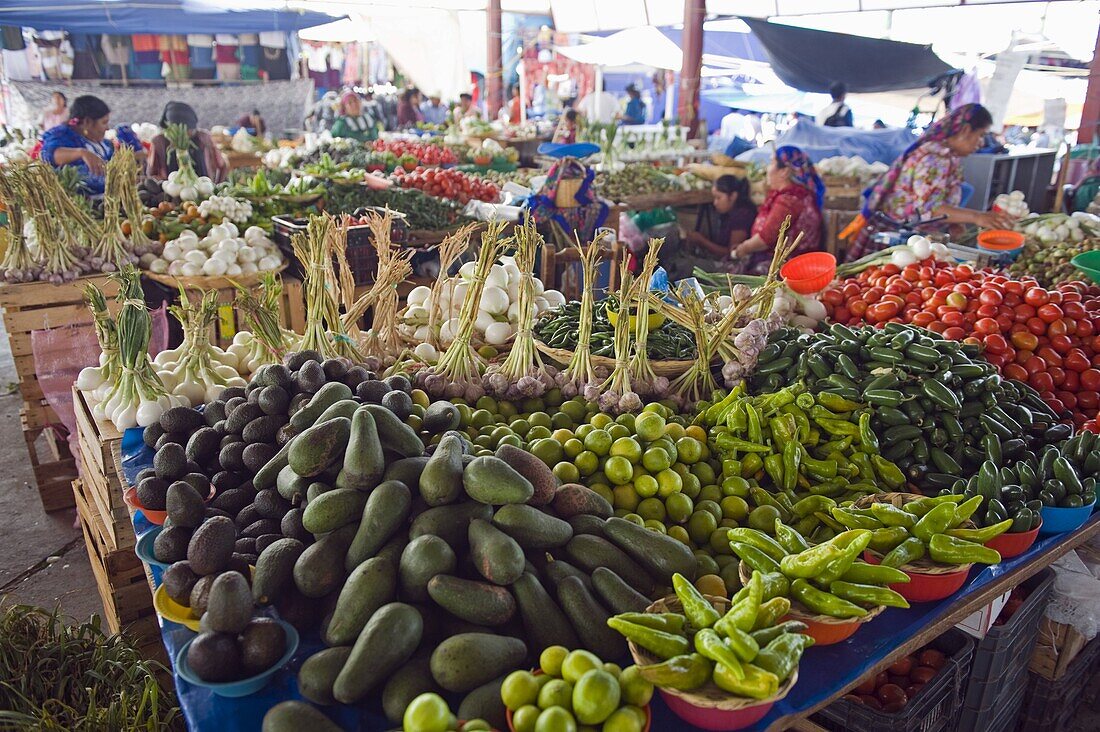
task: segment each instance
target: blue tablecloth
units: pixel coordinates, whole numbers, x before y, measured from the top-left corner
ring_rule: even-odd
[[[832,697],[836,689],[853,684],[903,642],[946,615],[953,604],[1067,539],[1071,535],[1061,534],[1039,540],[1028,552],[995,566],[973,569],[967,584],[948,600],[916,604],[908,609],[889,609],[841,644],[808,649],[799,667],[799,680],[786,698],[778,702],[756,728],[764,729],[780,717],[812,708]],[[190,730],[205,732],[259,732],[264,713],[278,702],[289,699],[302,699],[296,687],[296,672],[305,658],[324,647],[318,635],[313,633],[302,637],[300,648],[288,667],[277,674],[271,684],[258,693],[246,698],[232,699],[219,697],[204,689],[194,687],[175,675],[177,693]],[[373,694],[371,703],[359,707],[337,706],[324,710],[347,730],[380,731],[394,728],[384,719],[378,694]],[[122,445],[124,475],[130,484],[138,471],[151,465],[152,453],[143,443],[140,428],[125,432]],[[178,650],[195,634],[183,626],[162,619],[162,634],[173,668]],[[673,712],[655,695],[652,710],[654,731],[690,729]],[[134,529],[140,534],[152,526],[138,513]],[[160,571],[154,568],[154,582],[160,584]],[[1100,521],[1099,514],[1092,517],[1086,527]]]

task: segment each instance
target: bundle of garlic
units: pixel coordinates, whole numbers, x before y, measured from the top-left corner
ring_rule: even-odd
[[[214,217],[240,224],[247,222],[252,215],[253,211],[252,205],[249,201],[228,196],[211,196],[199,204],[198,209],[201,216],[205,218]]]
[[[161,352],[152,360],[162,383],[171,394],[186,399],[191,406],[211,401],[226,387],[247,385],[237,370],[238,357],[211,344],[208,336],[217,318],[217,290],[204,293],[197,303],[190,301],[186,291],[180,288],[180,304],[170,306],[169,310],[183,327],[183,341],[179,347]]]
[[[183,124],[170,124],[164,130],[164,134],[177,159],[177,170],[170,172],[162,186],[164,193],[171,197],[186,201],[200,201],[213,194],[214,188],[213,180],[205,176],[198,176],[193,167],[190,151],[194,146],[189,128]]]
[[[238,227],[232,221],[225,221],[212,227],[206,236],[201,240],[193,230],[184,230],[178,238],[165,244],[160,256],[143,260],[143,265],[151,272],[176,276],[217,276],[234,277],[281,269],[285,263],[285,257],[278,247],[260,227],[251,226],[240,237]]]
[[[82,369],[75,384],[93,399],[92,414],[97,419],[107,419],[121,431],[136,426],[145,427],[157,421],[165,410],[177,406],[190,406],[189,399],[168,394],[149,357],[148,349],[152,330],[151,318],[143,300],[138,270],[130,265],[126,265],[117,273],[110,277],[120,285],[117,300],[121,305],[118,315],[112,320],[102,293],[90,285],[87,293],[102,351],[101,366]]]

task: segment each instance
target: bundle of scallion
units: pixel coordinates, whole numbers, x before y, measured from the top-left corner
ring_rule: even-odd
[[[185,398],[193,406],[214,400],[226,387],[247,385],[239,373],[237,356],[210,343],[209,334],[218,317],[217,291],[204,292],[198,302],[191,302],[184,288],[180,288],[180,304],[170,306],[169,310],[183,327],[183,341],[179,347],[160,352],[153,360],[158,375],[166,390],[177,397]]]
[[[226,350],[237,358],[237,369],[242,376],[254,373],[261,365],[281,363],[286,354],[296,349],[299,338],[294,332],[282,327],[279,318],[279,302],[283,289],[281,279],[276,273],[266,272],[261,275],[260,286],[260,298],[255,297],[248,289],[239,286],[235,304],[236,308],[243,314],[250,331],[240,331],[234,336],[232,345]]]

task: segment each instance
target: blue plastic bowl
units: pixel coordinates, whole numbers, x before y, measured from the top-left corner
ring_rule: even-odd
[[[1041,510],[1042,524],[1039,530],[1039,536],[1046,536],[1073,531],[1083,525],[1089,518],[1095,506],[1095,501],[1088,505],[1077,508],[1067,508],[1043,506]]]
[[[194,637],[182,646],[176,657],[175,670],[178,675],[190,684],[211,690],[216,695],[233,698],[248,696],[262,690],[277,672],[287,664],[296,652],[299,644],[299,636],[294,627],[285,621],[277,620],[286,634],[287,646],[285,653],[271,668],[255,676],[234,682],[210,683],[199,679],[190,668],[187,662],[187,653]]]
[[[167,568],[169,565],[156,559],[154,553],[154,544],[155,540],[162,530],[162,526],[154,525],[152,528],[141,534],[138,538],[136,543],[135,552],[140,559],[148,565],[163,568]]]

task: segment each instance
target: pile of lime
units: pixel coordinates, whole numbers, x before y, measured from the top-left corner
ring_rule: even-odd
[[[537,672],[515,671],[505,678],[501,688],[501,698],[511,715],[512,726],[516,732],[565,732],[586,726],[600,729],[604,732],[640,732],[645,729],[648,716],[647,707],[654,691],[653,685],[644,679],[636,665],[621,669],[616,664],[603,662],[594,654],[585,650],[569,650],[561,646],[550,646],[541,653]]]

